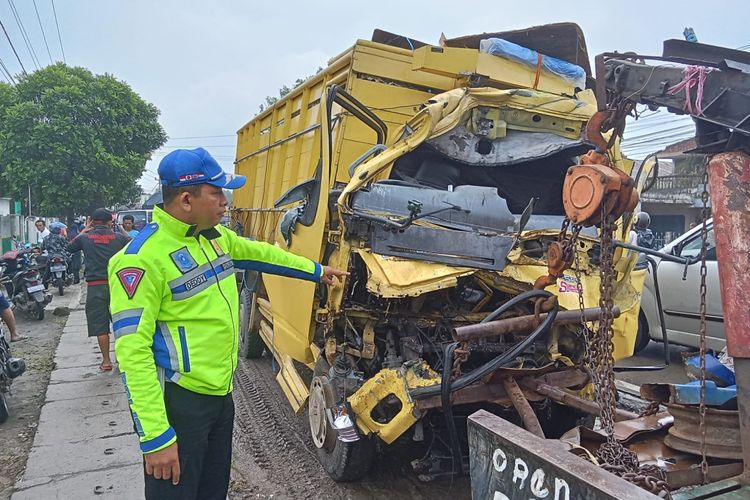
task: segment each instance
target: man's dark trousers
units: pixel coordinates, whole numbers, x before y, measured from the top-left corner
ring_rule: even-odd
[[[73,252],[71,259],[71,272],[73,275],[73,283],[76,284],[80,282],[81,258],[81,251]]]
[[[181,472],[179,485],[173,486],[171,480],[157,480],[151,475],[145,474],[145,495],[147,500],[156,499],[178,499],[182,500],[197,499],[211,499],[224,500],[227,496],[231,468],[232,438],[234,415],[234,405],[231,393],[225,396],[209,396],[195,393],[170,382],[165,382],[164,396],[168,420],[176,432]]]

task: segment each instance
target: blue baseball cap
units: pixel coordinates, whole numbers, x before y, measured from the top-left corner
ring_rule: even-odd
[[[176,187],[200,184],[208,184],[226,189],[234,189],[242,187],[246,181],[246,176],[236,175],[225,172],[215,159],[203,147],[190,150],[180,149],[173,151],[164,157],[159,164],[158,172],[162,186]]]

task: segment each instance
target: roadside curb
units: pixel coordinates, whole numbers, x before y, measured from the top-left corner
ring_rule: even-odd
[[[119,371],[100,372],[98,368],[101,358],[96,340],[88,337],[85,311],[81,302],[86,284],[82,282],[80,287],[68,296],[54,297],[53,303],[59,300],[58,307],[66,307],[70,310],[54,358],[55,367],[51,374],[33,443],[22,479],[15,484],[12,500],[22,500],[44,498],[106,498],[129,499],[143,498],[142,456],[134,433],[126,396],[119,378]]]

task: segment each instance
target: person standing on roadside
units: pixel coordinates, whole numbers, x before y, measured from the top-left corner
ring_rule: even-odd
[[[134,228],[135,221],[133,216],[128,214],[128,215],[123,216],[122,222],[122,226],[125,232],[126,232],[133,238],[139,234],[139,231]]]
[[[41,244],[43,241],[50,233],[49,229],[46,227],[46,223],[43,219],[39,219],[35,222],[35,226],[37,229],[37,244]]]
[[[101,371],[112,371],[112,365],[110,357],[110,298],[107,271],[107,266],[111,258],[129,242],[131,238],[124,232],[116,233],[112,230],[112,213],[104,208],[97,208],[92,214],[86,226],[80,233],[67,247],[70,252],[83,251],[86,261],[85,278],[88,287],[85,307],[89,337],[97,337],[99,347],[102,354],[102,362],[99,367]]]
[[[115,350],[144,460],[145,493],[146,499],[225,499],[229,485],[234,414],[232,380],[238,359],[238,291],[235,276],[237,269],[250,269],[329,285],[346,273],[293,254],[267,243],[245,239],[219,224],[228,204],[223,189],[237,189],[245,183],[245,177],[225,173],[213,157],[203,148],[191,150],[176,150],[164,157],[158,168],[164,204],[154,208],[153,219],[127,247],[111,260],[109,270]]]
[[[73,283],[77,285],[80,281],[81,259],[81,251],[71,253],[71,272],[73,275]],[[73,222],[68,233],[69,242],[72,242],[82,231],[84,227],[77,218]]]

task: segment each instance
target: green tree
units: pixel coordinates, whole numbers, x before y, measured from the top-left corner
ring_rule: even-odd
[[[265,96],[265,102],[259,105],[259,112],[263,113],[262,112],[271,107],[280,99],[284,97],[292,91],[304,83],[309,79],[315,76],[323,70],[323,68],[319,67],[316,73],[304,78],[300,78],[296,79],[292,86],[283,85],[278,91],[279,95],[278,97],[272,96]]]
[[[86,213],[94,207],[116,205],[133,201],[141,193],[137,183],[152,152],[166,142],[166,134],[158,122],[159,109],[145,101],[125,83],[108,74],[96,75],[82,67],[70,67],[59,63],[19,78],[16,87],[0,83],[0,188],[4,194],[25,200],[28,186],[32,188],[33,212],[72,218],[75,213]]]

